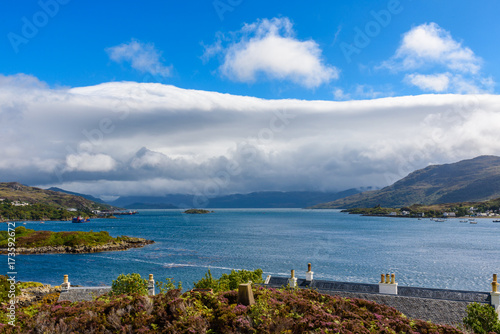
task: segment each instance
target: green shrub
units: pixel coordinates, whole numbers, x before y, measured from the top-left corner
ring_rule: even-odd
[[[141,278],[140,274],[137,273],[127,274],[127,275],[123,274],[119,275],[117,279],[112,281],[111,294],[116,295],[128,294],[132,294],[136,293],[142,295],[148,295],[148,283],[146,279]]]
[[[29,281],[31,282],[20,282],[18,283],[18,287],[21,289],[37,287],[43,287],[44,285],[44,284],[37,282],[33,282]]]
[[[486,304],[472,303],[467,306],[467,316],[463,320],[464,325],[475,333],[478,334],[487,334],[492,332],[500,334],[500,322],[498,316],[496,312],[492,306]]]
[[[172,278],[167,278],[166,277],[165,282],[161,281],[156,281],[155,284],[158,289],[159,289],[159,293],[162,294],[167,293],[168,291],[177,289],[182,290],[182,282],[179,281],[175,287],[175,280]]]
[[[199,281],[194,283],[195,288],[204,289],[212,289],[216,292],[223,291],[228,291],[233,290],[237,288],[239,284],[246,283],[250,281],[254,283],[263,283],[264,281],[262,277],[263,272],[260,268],[253,271],[241,270],[238,271],[232,270],[230,274],[223,273],[219,279],[214,279],[209,269],[204,278]]]
[[[104,231],[98,232],[84,232],[80,231],[64,232],[40,231],[36,231],[32,229],[27,229],[23,226],[16,228],[16,247],[26,247],[61,246],[77,246],[84,245],[91,246],[102,245],[116,241],[120,241],[121,239],[111,237],[108,232]],[[8,235],[7,231],[0,231],[0,247],[7,247],[8,243]]]
[[[9,301],[10,300],[9,295],[11,292],[10,287],[11,289],[11,281],[8,281],[8,276],[4,275],[0,275],[0,303],[4,303]],[[15,288],[15,296],[19,295],[20,290],[16,283]]]

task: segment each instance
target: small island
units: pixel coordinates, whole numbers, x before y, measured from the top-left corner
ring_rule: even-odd
[[[104,231],[96,232],[83,232],[79,231],[65,232],[37,231],[20,226],[15,229],[15,237],[9,236],[7,231],[0,231],[0,254],[7,254],[10,248],[15,248],[15,254],[36,254],[59,253],[90,253],[112,251],[120,251],[132,248],[139,248],[149,244],[153,244],[154,241],[141,238],[128,237],[128,236],[111,237],[108,232]],[[12,243],[14,238],[15,247],[10,247],[9,242]]]
[[[186,214],[207,214],[212,212],[214,211],[211,211],[203,209],[189,209],[183,212]]]

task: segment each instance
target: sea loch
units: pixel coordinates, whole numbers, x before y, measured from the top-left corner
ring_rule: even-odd
[[[113,236],[126,235],[156,240],[155,244],[143,248],[124,251],[87,254],[51,254],[18,256],[16,261],[19,281],[36,281],[57,285],[62,283],[63,275],[68,274],[72,284],[85,285],[109,285],[119,274],[136,272],[145,277],[152,272],[158,281],[170,277],[182,282],[185,288],[189,288],[210,268],[215,276],[233,269],[264,269],[264,275],[287,276],[293,268],[299,277],[304,277],[308,262],[312,263],[316,279],[369,283],[377,283],[382,273],[395,273],[399,284],[403,286],[489,291],[491,275],[500,269],[498,238],[500,234],[500,224],[494,224],[491,219],[482,219],[475,225],[460,223],[459,219],[450,219],[445,222],[399,218],[365,217],[341,213],[337,210],[259,209],[216,209],[213,213],[202,215],[187,215],[178,210],[143,210],[136,216],[124,216],[119,219],[97,219],[85,224],[73,224],[69,222],[27,222],[26,227],[38,230],[67,231],[75,230],[92,231],[106,230]]]

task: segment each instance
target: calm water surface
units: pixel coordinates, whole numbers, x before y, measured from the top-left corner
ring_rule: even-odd
[[[96,219],[84,224],[74,224],[70,222],[29,222],[24,226],[37,230],[68,231],[74,230],[89,231],[107,230],[113,236],[126,235],[156,240],[155,244],[127,251],[86,254],[61,254],[25,255],[16,257],[19,280],[31,280],[60,285],[64,274],[68,274],[72,284],[89,285],[109,285],[119,274],[136,272],[145,277],[152,272],[157,280],[169,277],[182,281],[185,288],[189,288],[210,269],[217,276],[232,269],[263,269],[266,274],[285,276],[294,268],[299,277],[304,277],[308,262],[312,263],[315,278],[321,279],[367,283],[377,283],[381,273],[394,272],[400,285],[484,291],[490,291],[491,274],[500,272],[500,223],[493,223],[491,219],[479,219],[477,225],[461,223],[459,219],[451,219],[446,222],[433,222],[428,219],[380,218],[344,214],[335,210],[265,209],[216,209],[214,213],[203,215],[186,215],[177,210],[142,210],[136,216],[124,216],[120,219]]]

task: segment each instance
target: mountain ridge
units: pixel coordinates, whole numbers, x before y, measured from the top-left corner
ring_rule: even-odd
[[[91,201],[98,203],[106,204],[106,202],[99,198],[95,197],[91,195],[68,191],[60,188],[54,187],[50,187],[52,188],[45,189],[48,190],[53,191],[60,192],[76,196],[82,197]]]
[[[378,205],[398,208],[415,204],[427,205],[457,202],[480,202],[500,197],[500,157],[486,155],[453,163],[440,165],[431,165],[413,172],[404,178],[387,187],[381,189],[357,194],[333,201],[312,206],[312,208],[342,208],[346,209],[360,207],[372,207]]]

